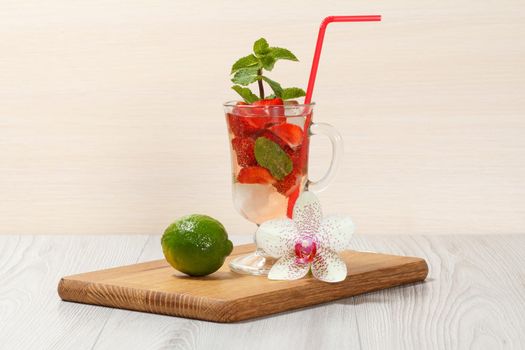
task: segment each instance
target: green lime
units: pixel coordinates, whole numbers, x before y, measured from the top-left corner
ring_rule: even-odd
[[[190,276],[202,276],[210,274],[218,270],[223,264],[226,257],[231,253],[233,246],[224,227],[220,222],[213,218],[205,215],[194,214],[180,218],[170,225],[165,231],[161,239],[162,246],[164,255],[169,264],[174,268]]]

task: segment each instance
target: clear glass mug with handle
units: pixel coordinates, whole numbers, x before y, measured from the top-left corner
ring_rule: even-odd
[[[265,221],[276,218],[291,217],[294,204],[300,193],[306,189],[317,193],[325,189],[334,177],[343,152],[342,138],[335,128],[329,124],[312,122],[314,103],[308,104],[287,103],[280,105],[253,106],[232,101],[224,104],[231,153],[233,202],[237,211],[248,220],[258,225]],[[332,145],[332,158],[326,174],[318,181],[312,181],[308,179],[309,140],[311,135],[323,135],[328,137]],[[254,275],[266,275],[274,262],[273,258],[265,256],[260,250],[232,259],[229,266],[235,272]]]

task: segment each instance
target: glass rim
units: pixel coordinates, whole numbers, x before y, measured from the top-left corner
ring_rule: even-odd
[[[244,105],[237,105],[237,103],[242,101],[233,100],[231,100],[226,102],[222,105],[225,107],[248,108],[259,108],[263,107],[272,108],[283,108],[288,109],[306,107],[312,107],[316,105],[316,103],[312,102],[308,104],[301,104],[279,105],[268,105],[264,106]]]

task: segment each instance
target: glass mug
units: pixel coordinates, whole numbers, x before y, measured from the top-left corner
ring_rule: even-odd
[[[318,193],[326,188],[336,173],[343,151],[343,144],[341,136],[333,126],[323,123],[312,123],[314,103],[310,104],[285,103],[285,105],[253,106],[232,101],[224,104],[231,153],[233,202],[237,211],[248,220],[258,225],[265,221],[277,218],[291,217],[295,201],[302,191],[307,190]],[[332,143],[332,156],[328,172],[318,181],[308,180],[308,162],[309,140],[311,135],[326,135]],[[258,250],[238,257],[230,261],[230,268],[235,272],[254,275],[267,275],[275,260]]]

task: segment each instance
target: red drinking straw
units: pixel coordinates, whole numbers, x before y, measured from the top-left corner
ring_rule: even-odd
[[[307,104],[311,103],[311,99],[314,87],[317,72],[326,29],[329,23],[336,22],[360,22],[381,21],[381,15],[362,15],[360,16],[329,16],[324,19],[321,24],[319,31],[315,50],[306,94],[304,103]]]
[[[319,63],[326,28],[330,22],[360,22],[381,21],[381,15],[362,15],[360,16],[330,16],[325,18],[322,22],[319,31],[315,50],[308,84],[304,103],[308,105],[311,101],[314,85]],[[288,201],[287,216],[292,219],[293,209],[299,194],[299,189],[296,189],[289,197]],[[304,133],[303,146],[301,150],[302,155],[301,159],[305,159],[305,153],[308,152],[308,139],[306,133]],[[304,130],[309,130],[312,115],[310,112],[306,117]]]

